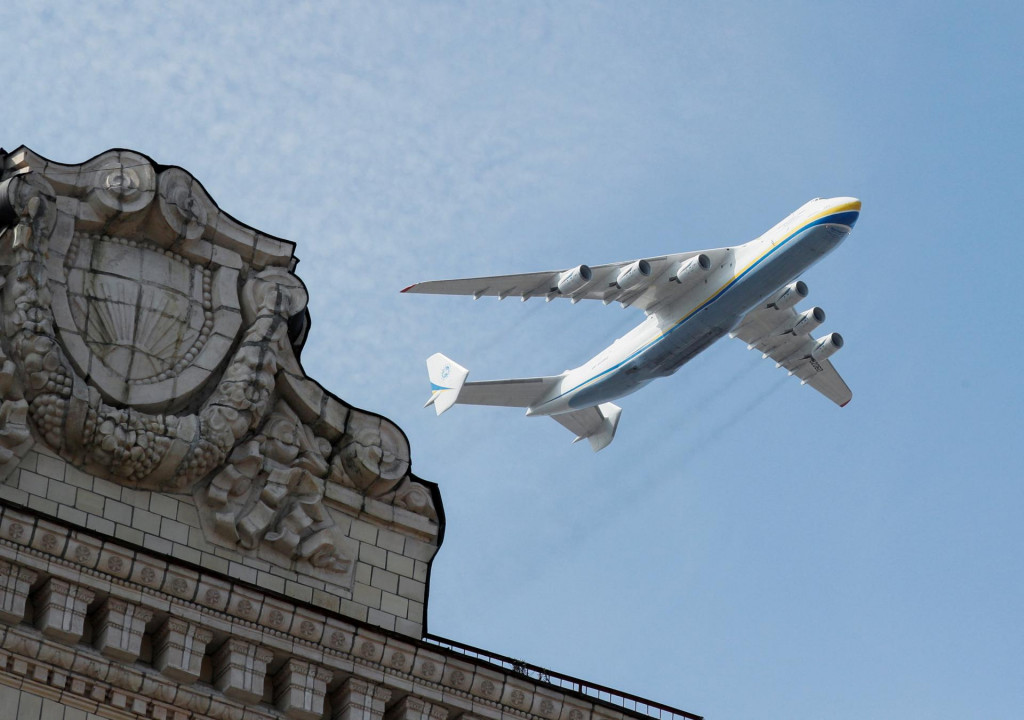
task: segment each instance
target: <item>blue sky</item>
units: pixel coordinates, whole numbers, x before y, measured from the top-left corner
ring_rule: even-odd
[[[1021,240],[1015,215],[1021,198],[1024,14],[1018,3],[350,2],[181,2],[172,5],[109,2],[7,3],[0,10],[6,149],[23,144],[58,162],[80,162],[111,147],[128,147],[193,172],[227,213],[297,244],[314,323],[302,360],[308,373],[344,400],[391,417],[411,438],[414,473],[440,485],[448,519],[447,538],[434,564],[429,611],[430,631],[723,720],[770,716],[803,718],[1018,717],[1024,704],[1024,488],[1021,467]],[[552,374],[578,364],[639,321],[639,312],[610,307],[399,295],[401,287],[426,279],[552,269],[746,242],[813,196],[859,196],[865,207],[853,235],[803,278],[848,345],[834,360],[855,394],[841,411],[735,341],[723,340],[675,375],[625,399],[617,439],[596,456],[552,421],[502,409],[458,407],[440,419],[421,407],[429,392],[423,359],[439,349],[470,368],[475,378]]]

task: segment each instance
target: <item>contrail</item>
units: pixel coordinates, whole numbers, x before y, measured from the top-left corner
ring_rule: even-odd
[[[663,443],[662,447],[676,458],[684,458],[693,451],[707,448],[748,415],[781,389],[787,382],[787,376],[781,376],[773,384],[723,421],[715,425],[711,430],[696,438],[690,436],[691,441],[684,446],[682,451],[671,442]],[[645,464],[636,474],[644,478],[625,499],[618,495],[610,501],[605,512],[601,513],[606,525],[623,514],[627,509],[650,496],[651,491],[664,483],[678,478],[680,474],[671,472],[652,472],[655,463],[661,464],[665,462],[663,456]],[[578,543],[587,539],[593,532],[593,526],[589,526],[577,533],[571,533],[564,543]],[[734,375],[733,381],[747,371],[745,369]],[[677,471],[685,468],[675,464],[671,468]]]
[[[697,443],[690,449],[694,449],[704,444],[713,442],[729,430],[741,420],[783,387],[787,381],[787,376],[781,376],[761,394],[755,397],[752,401],[721,423],[717,425]]]
[[[534,307],[526,309],[519,317],[510,323],[501,326],[491,333],[481,338],[474,344],[470,346],[470,352],[477,354],[486,349],[493,349],[501,340],[507,340],[509,336],[527,322],[532,319],[533,315],[539,313],[540,307],[534,305]]]

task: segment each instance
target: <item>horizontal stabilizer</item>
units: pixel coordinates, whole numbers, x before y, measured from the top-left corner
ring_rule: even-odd
[[[508,407],[529,408],[541,402],[562,379],[562,376],[544,376],[541,377],[508,379],[465,383],[458,397],[459,404],[467,404]]]
[[[469,371],[438,352],[427,360],[428,371],[430,378],[432,393],[426,405],[434,405],[439,415],[456,403],[463,404],[528,408],[542,400],[561,382],[563,376],[552,376],[473,382],[465,382]]]
[[[584,439],[588,439],[595,453],[610,444],[614,437],[622,409],[613,403],[608,402],[597,406],[551,416],[558,422],[576,435],[574,442]]]

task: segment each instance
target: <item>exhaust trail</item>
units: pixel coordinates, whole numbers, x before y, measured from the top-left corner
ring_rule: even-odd
[[[511,335],[534,317],[540,310],[539,306],[530,307],[516,319],[496,328],[492,332],[485,335],[478,335],[477,341],[468,347],[469,352],[475,355],[479,354],[488,349],[497,349],[496,346],[500,346],[502,341],[507,341]]]
[[[788,379],[787,375],[782,375],[762,393],[756,396],[747,404],[720,423],[716,425],[689,448],[690,450],[712,443],[720,438],[735,426],[744,418],[774,395],[786,385]]]
[[[667,433],[660,444],[664,451],[652,457],[640,467],[635,476],[642,478],[627,497],[616,494],[599,514],[604,519],[603,526],[610,525],[636,504],[649,499],[651,492],[665,483],[678,480],[681,473],[686,471],[686,464],[678,464],[680,459],[713,445],[748,415],[767,401],[787,384],[788,377],[783,375],[761,393],[755,396],[747,403],[704,433],[697,436],[689,435],[689,440],[681,449],[671,441],[679,432]],[[596,529],[594,525],[588,525],[576,532],[569,532],[562,545],[577,544],[588,539]],[[722,383],[722,389],[727,388],[748,370],[744,369],[730,377],[730,383]],[[709,399],[715,395],[709,393]]]

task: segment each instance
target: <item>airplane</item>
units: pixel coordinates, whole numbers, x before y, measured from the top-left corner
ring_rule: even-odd
[[[859,216],[862,202],[852,196],[810,200],[755,240],[736,246],[680,253],[595,266],[581,265],[565,270],[423,282],[404,288],[403,293],[485,296],[553,299],[594,300],[638,308],[646,314],[645,320],[587,362],[559,375],[466,383],[468,370],[438,352],[426,360],[432,392],[425,406],[434,405],[438,416],[457,403],[525,408],[527,416],[550,416],[576,435],[574,442],[587,439],[596,453],[614,439],[622,409],[612,402],[672,373],[726,334],[746,342],[748,349],[755,349],[842,407],[849,402],[853,394],[828,359],[845,344],[837,331],[815,338],[810,335],[825,319],[824,311],[816,306],[800,312],[794,306],[808,295],[807,285],[797,278],[849,235]]]

